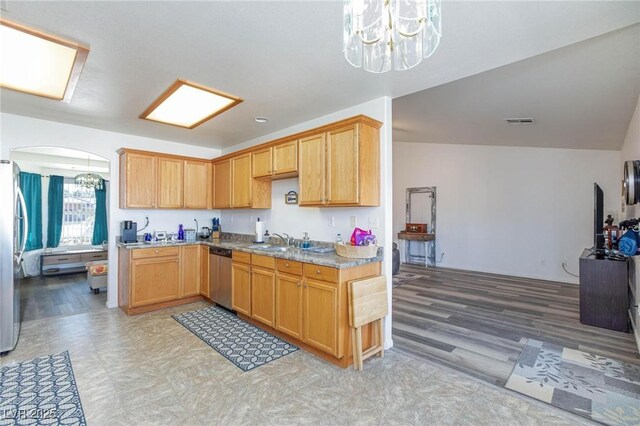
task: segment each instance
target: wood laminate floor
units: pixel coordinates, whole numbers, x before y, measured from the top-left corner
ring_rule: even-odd
[[[441,268],[427,268],[402,264],[401,273],[422,275],[393,289],[393,341],[396,349],[423,359],[433,361],[501,386],[505,384],[528,337],[640,365],[640,359],[633,335],[584,325],[579,322],[579,285]]]
[[[23,322],[67,315],[82,313],[97,309],[106,309],[107,292],[103,289],[98,295],[94,295],[87,282],[86,272],[72,274],[44,277],[39,276],[26,278],[20,281],[21,316]]]

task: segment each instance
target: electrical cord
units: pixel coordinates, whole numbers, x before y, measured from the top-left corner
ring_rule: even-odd
[[[562,267],[565,272],[570,275],[575,277],[579,278],[579,275],[574,274],[570,272],[566,269],[566,262],[562,262]]]
[[[145,218],[145,222],[146,220],[144,227],[141,228],[137,230],[137,233],[139,233],[147,228],[148,228],[149,224],[149,219],[146,215]]]

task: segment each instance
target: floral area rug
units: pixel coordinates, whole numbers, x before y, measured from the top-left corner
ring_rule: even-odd
[[[608,358],[552,344],[529,339],[519,358],[505,387],[560,408],[609,425],[640,425],[640,366],[624,363]]]
[[[399,272],[399,273],[393,276],[392,279],[392,283],[393,287],[397,287],[402,285],[419,278],[422,278],[423,276],[418,274],[414,274],[402,272]]]

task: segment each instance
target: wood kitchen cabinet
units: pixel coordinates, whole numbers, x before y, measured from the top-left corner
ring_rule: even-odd
[[[137,314],[177,305],[195,302],[201,300],[200,291],[200,255],[201,245],[187,245],[186,246],[156,247],[128,249],[123,247],[119,247],[118,258],[118,306],[128,314]]]
[[[276,144],[276,145],[266,148],[253,151],[252,176],[255,178],[260,178],[269,177],[273,179],[280,179],[297,176],[298,167],[298,141],[294,140]]]
[[[210,208],[212,203],[212,190],[211,165],[210,161],[193,158],[126,149],[118,150],[120,157],[120,208],[177,209],[203,209]]]
[[[156,207],[156,179],[157,157],[149,153],[125,152],[120,154],[119,168],[120,178],[120,198],[119,202],[120,208],[147,208],[151,209]]]
[[[251,153],[247,153],[231,159],[231,207],[236,208],[251,207],[252,201],[252,182],[253,180],[251,174]]]
[[[185,208],[194,209],[207,209],[212,207],[212,191],[211,187],[212,183],[212,164],[207,161],[186,160],[184,163],[184,191],[183,200]]]
[[[180,159],[167,158],[163,157],[159,157],[157,161],[158,162],[157,187],[157,207],[162,208],[175,209],[184,207],[183,197],[184,191],[184,161]]]
[[[303,282],[303,292],[304,330],[303,328],[304,337],[303,341],[308,344],[335,356],[339,355],[337,334],[338,330],[338,285],[334,283],[324,283],[320,281],[305,278]]]
[[[276,307],[275,328],[295,338],[302,340],[302,316],[303,302],[302,277],[285,273],[278,272],[276,279]]]
[[[231,163],[229,159],[225,161],[222,161],[213,163],[213,208],[220,209],[231,208]]]
[[[200,278],[201,270],[200,266],[201,260],[201,247],[197,245],[187,245],[181,247],[181,276],[179,297],[183,297],[196,296],[200,294]]]
[[[251,272],[251,313],[252,317],[270,326],[275,326],[275,271],[258,267],[252,265]]]
[[[301,206],[378,206],[380,189],[379,154],[379,123],[362,119],[360,121],[301,138],[299,144],[299,183],[300,191],[299,198]]]
[[[234,261],[232,264],[232,308],[239,313],[251,316],[251,269],[250,265],[239,263]]]
[[[200,254],[200,294],[210,300],[211,298],[210,280],[209,276],[210,272],[209,267],[209,246],[203,245],[199,246]]]

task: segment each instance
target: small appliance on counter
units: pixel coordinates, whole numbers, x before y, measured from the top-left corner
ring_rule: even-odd
[[[212,233],[212,230],[208,227],[202,227],[200,232],[198,233],[197,237],[201,239],[206,239],[210,237]]]
[[[120,230],[120,243],[137,243],[137,223],[129,220],[121,221]]]
[[[186,228],[182,231],[184,231],[184,241],[188,243],[194,243],[196,240],[196,230],[191,228]]]
[[[214,239],[220,239],[221,235],[221,230],[220,219],[218,218],[213,218],[212,223],[211,238]]]
[[[162,241],[167,240],[167,232],[165,231],[154,231],[154,239],[157,241]]]

